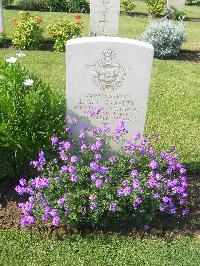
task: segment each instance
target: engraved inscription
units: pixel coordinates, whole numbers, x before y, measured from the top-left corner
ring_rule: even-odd
[[[127,122],[134,122],[138,121],[139,117],[139,109],[136,108],[134,102],[128,94],[116,94],[116,95],[101,93],[88,93],[83,99],[79,99],[78,103],[74,106],[74,110],[79,114],[79,118],[84,117],[86,113],[90,110],[95,108],[99,106],[99,107],[103,108],[99,115],[95,117],[95,120],[97,120],[102,123],[109,123],[111,119],[117,121],[121,120],[125,120]]]
[[[122,86],[126,79],[129,68],[126,68],[121,65],[117,59],[116,54],[115,52],[110,49],[106,49],[103,54],[103,57],[98,60],[94,65],[86,66],[89,69],[90,73],[91,79],[95,81],[99,88],[104,91],[112,91]]]

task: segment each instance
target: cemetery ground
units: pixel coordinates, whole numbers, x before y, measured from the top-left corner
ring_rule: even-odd
[[[189,18],[185,23],[187,38],[178,57],[174,59],[162,60],[154,60],[147,119],[145,131],[156,136],[161,135],[161,144],[163,148],[175,145],[182,161],[187,166],[190,182],[191,212],[187,226],[183,231],[174,223],[165,235],[156,231],[153,235],[140,234],[137,239],[137,233],[127,232],[100,234],[102,233],[88,234],[54,235],[50,237],[35,231],[18,230],[18,224],[19,212],[16,207],[17,198],[13,195],[12,191],[7,191],[7,183],[3,187],[3,208],[0,208],[0,265],[103,265],[196,265],[200,265],[199,250],[199,234],[200,212],[199,204],[200,148],[199,83],[200,65],[199,67],[200,31],[199,23],[194,20],[200,18],[200,8],[196,6],[185,7]],[[26,51],[26,57],[22,59],[22,64],[31,72],[37,75],[54,90],[60,90],[65,98],[65,54],[51,51],[52,40],[48,39],[47,31],[45,31],[46,43],[37,51]],[[141,4],[141,8],[135,11],[143,16],[120,16],[120,37],[137,38],[145,29],[148,23],[148,19]],[[8,37],[12,35],[12,19],[17,17],[19,11],[13,10],[5,10],[5,26]],[[63,13],[52,13],[30,12],[39,15],[43,18],[45,27],[57,19],[63,18]],[[9,45],[6,49],[0,49],[0,59],[14,56],[17,51]],[[84,21],[83,35],[87,35],[89,31],[89,15],[81,15]],[[75,14],[64,14],[67,19]]]

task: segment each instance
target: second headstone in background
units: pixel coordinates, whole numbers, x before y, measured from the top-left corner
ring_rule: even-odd
[[[118,36],[119,23],[120,9],[120,0],[90,0],[90,35],[93,36],[109,36],[113,37]]]
[[[173,7],[179,10],[182,10],[185,6],[185,0],[167,0],[167,6],[169,7]]]

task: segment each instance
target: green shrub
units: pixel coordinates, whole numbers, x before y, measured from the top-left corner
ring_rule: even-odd
[[[55,136],[51,137],[53,160],[47,160],[44,152],[40,149],[39,158],[31,163],[38,172],[38,176],[28,181],[23,178],[19,180],[19,185],[14,189],[21,195],[26,195],[28,202],[17,205],[22,209],[24,216],[21,220],[21,226],[31,225],[36,221],[50,225],[57,226],[62,223],[71,227],[90,226],[110,226],[121,221],[126,221],[139,227],[146,224],[145,228],[148,229],[148,225],[164,214],[168,216],[179,214],[188,214],[187,203],[187,185],[186,170],[182,164],[178,161],[178,155],[172,147],[166,152],[155,149],[157,145],[158,140],[153,140],[150,135],[145,139],[141,139],[139,132],[131,139],[125,142],[124,135],[127,132],[125,123],[121,120],[115,130],[111,131],[108,125],[96,128],[85,124],[78,134],[80,141],[74,141],[72,132],[77,132],[76,126],[79,121],[68,118],[67,125],[62,138]],[[122,147],[118,149],[118,153],[112,154],[109,142],[115,140]],[[94,113],[98,116],[100,108],[95,108]],[[91,116],[94,110],[90,110]]]
[[[9,177],[14,178],[22,176],[28,172],[30,159],[36,155],[38,148],[47,147],[50,136],[61,129],[62,129],[62,121],[64,117],[65,109],[63,98],[56,92],[51,91],[49,87],[44,85],[40,79],[30,74],[17,62],[17,58],[12,57],[4,61],[0,61],[0,174],[1,178]]]
[[[19,0],[17,3],[19,8],[23,10],[43,10],[44,8],[44,6],[45,0]]]
[[[152,15],[158,16],[159,15],[162,13],[166,5],[166,0],[145,0],[145,2],[147,5],[148,12]]]
[[[180,48],[182,44],[185,40],[185,29],[183,25],[177,25],[170,21],[166,20],[162,20],[158,22],[151,22],[144,34],[141,36],[140,40],[144,41],[153,45],[154,49],[154,53],[155,57],[167,57],[176,56],[180,52]]]
[[[48,27],[49,31],[49,34],[52,35],[52,36],[55,41],[54,48],[56,51],[60,51],[60,52],[65,50],[65,45],[67,40],[69,40],[73,38],[76,38],[81,36],[82,24],[82,22],[78,21],[79,22],[75,22],[68,20],[61,20],[55,23],[55,24]],[[80,19],[82,18],[78,15],[74,18]]]
[[[185,4],[186,2],[186,5],[200,5],[200,0],[186,0]]]
[[[175,20],[183,20],[185,17],[186,13],[184,11],[177,9],[174,7],[167,7],[166,14],[167,17],[170,18],[174,19]]]
[[[67,0],[44,0],[44,8],[45,10],[53,12],[57,11],[59,12],[68,10],[67,9]]]
[[[15,0],[2,0],[2,4],[4,7],[8,7],[12,5],[14,1]]]
[[[4,46],[4,45],[6,41],[6,35],[2,33],[0,33],[0,47]]]
[[[135,4],[135,0],[122,0],[121,3],[121,11],[126,12],[132,12],[134,9],[136,5]]]
[[[68,12],[75,13],[89,13],[90,9],[90,7],[88,1],[84,0],[67,0],[67,8]]]
[[[14,30],[12,38],[12,43],[19,49],[25,49],[29,50],[38,48],[38,47],[40,43],[43,38],[42,34],[43,30],[40,26],[42,19],[37,16],[32,16],[27,12],[20,12],[19,18],[14,20]]]

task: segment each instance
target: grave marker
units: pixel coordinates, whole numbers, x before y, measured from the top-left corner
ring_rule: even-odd
[[[153,47],[149,44],[134,40],[115,37],[116,38],[106,37],[88,37],[86,38],[81,38],[68,41],[66,46],[67,60],[67,114],[74,118],[78,118],[81,122],[79,126],[90,123],[93,127],[99,127],[107,124],[111,125],[111,129],[115,129],[120,120],[124,120],[129,131],[128,138],[137,132],[143,133],[144,129],[146,115],[152,65],[153,57]],[[87,111],[100,106],[103,109],[96,119],[87,117]]]
[[[91,0],[90,3],[90,35],[93,36],[117,36],[118,34],[119,23],[120,9],[120,0]]]
[[[167,0],[167,6],[169,7],[173,7],[179,10],[183,9],[185,6],[185,0]]]

